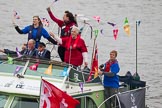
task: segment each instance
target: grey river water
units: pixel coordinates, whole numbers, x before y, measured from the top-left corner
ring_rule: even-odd
[[[160,0],[106,0],[60,0],[52,5],[52,10],[56,15],[57,17],[62,18],[64,11],[67,10],[77,14],[84,14],[84,16],[90,19],[89,23],[95,26],[93,28],[103,29],[103,34],[100,33],[97,39],[98,48],[99,56],[99,65],[107,60],[109,56],[109,52],[114,49],[118,51],[118,59],[121,68],[120,75],[124,75],[127,71],[131,71],[133,74],[136,70],[136,52],[135,54],[136,45],[135,24],[136,20],[140,20],[141,22],[140,26],[138,26],[138,38],[137,42],[138,54],[138,60],[137,71],[141,77],[142,80],[147,81],[147,85],[151,87],[147,90],[146,101],[147,105],[151,108],[162,108],[162,59],[162,38],[161,34],[162,30],[162,1]],[[21,19],[17,21],[21,28],[32,23],[32,16],[37,15],[44,17],[50,20],[50,27],[46,29],[49,31],[52,30],[52,25],[54,24],[50,19],[47,13],[46,8],[51,4],[53,0],[1,0],[0,3],[0,49],[7,48],[15,50],[15,47],[21,48],[21,44],[27,42],[27,35],[19,35],[15,30],[12,24],[11,18],[15,9],[19,14]],[[123,30],[123,26],[125,17],[128,18],[131,29],[131,36],[127,37]],[[117,40],[114,40],[112,32],[113,28],[107,24],[108,21],[116,23],[119,30],[118,36]],[[101,22],[98,24],[92,17],[97,15],[101,17]],[[84,38],[88,41],[93,41],[89,38]]]

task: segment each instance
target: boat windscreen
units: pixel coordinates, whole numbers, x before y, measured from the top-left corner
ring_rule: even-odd
[[[64,77],[63,75],[62,77],[62,72],[63,72],[65,67],[56,66],[51,64],[50,65],[48,64],[39,64],[36,70],[34,70],[30,69],[30,66],[36,65],[34,64],[29,64],[29,65],[25,73],[25,75],[39,76],[52,78],[59,79],[63,79]]]
[[[30,98],[20,97],[15,97],[11,106],[11,108],[38,108],[39,104],[38,99],[34,98]]]
[[[4,108],[5,105],[8,98],[8,96],[6,95],[0,94],[0,108]]]
[[[17,67],[22,67],[26,64],[24,63],[20,63],[22,64],[0,64],[0,72],[7,73],[13,73],[13,75]],[[19,70],[19,72],[23,71],[21,70],[23,69]]]

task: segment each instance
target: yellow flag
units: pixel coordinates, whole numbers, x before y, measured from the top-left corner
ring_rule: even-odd
[[[98,69],[95,68],[95,71],[94,78],[98,77]]]
[[[127,17],[126,16],[124,23],[124,30],[129,37],[130,35],[130,25],[129,25]]]
[[[124,25],[124,30],[129,37],[130,35],[130,25],[126,24],[128,25]]]
[[[52,64],[51,64],[44,73],[50,75],[52,75]]]

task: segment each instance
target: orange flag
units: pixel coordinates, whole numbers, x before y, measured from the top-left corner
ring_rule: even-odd
[[[52,64],[51,64],[44,73],[50,75],[52,75]]]
[[[124,25],[124,30],[129,37],[130,35],[130,26],[128,22],[128,20],[129,19],[125,18]]]

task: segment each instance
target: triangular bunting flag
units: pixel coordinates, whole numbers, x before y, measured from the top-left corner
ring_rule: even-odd
[[[118,29],[114,29],[113,32],[114,38],[116,41],[118,33]]]
[[[83,92],[83,85],[84,83],[83,82],[79,82],[79,85],[81,89],[82,94]]]
[[[98,21],[99,24],[100,20],[100,16],[94,16],[93,18],[97,21]]]
[[[66,67],[65,66],[63,71],[62,71],[60,76],[64,77],[67,76],[68,76],[67,70],[69,69]]]
[[[29,68],[30,70],[37,71],[37,70],[39,63],[38,63],[31,65]]]
[[[108,24],[114,27],[116,24],[109,22],[107,22]]]
[[[51,64],[44,73],[50,75],[52,75],[52,64]]]
[[[18,50],[17,46],[16,48],[16,52],[18,57],[21,57],[22,56]]]
[[[24,67],[20,66],[17,66],[15,70],[13,75],[15,76],[15,74],[16,74]]]
[[[100,31],[100,32],[103,36],[104,35],[103,30],[102,28]]]
[[[136,21],[137,25],[140,26],[141,21]]]
[[[130,35],[130,26],[128,22],[128,20],[129,19],[125,18],[124,25],[124,30],[129,37]]]
[[[97,38],[99,32],[98,28],[97,30],[94,30],[95,36]]]
[[[8,64],[13,64],[13,58],[8,56],[7,55],[8,61],[7,60]]]

